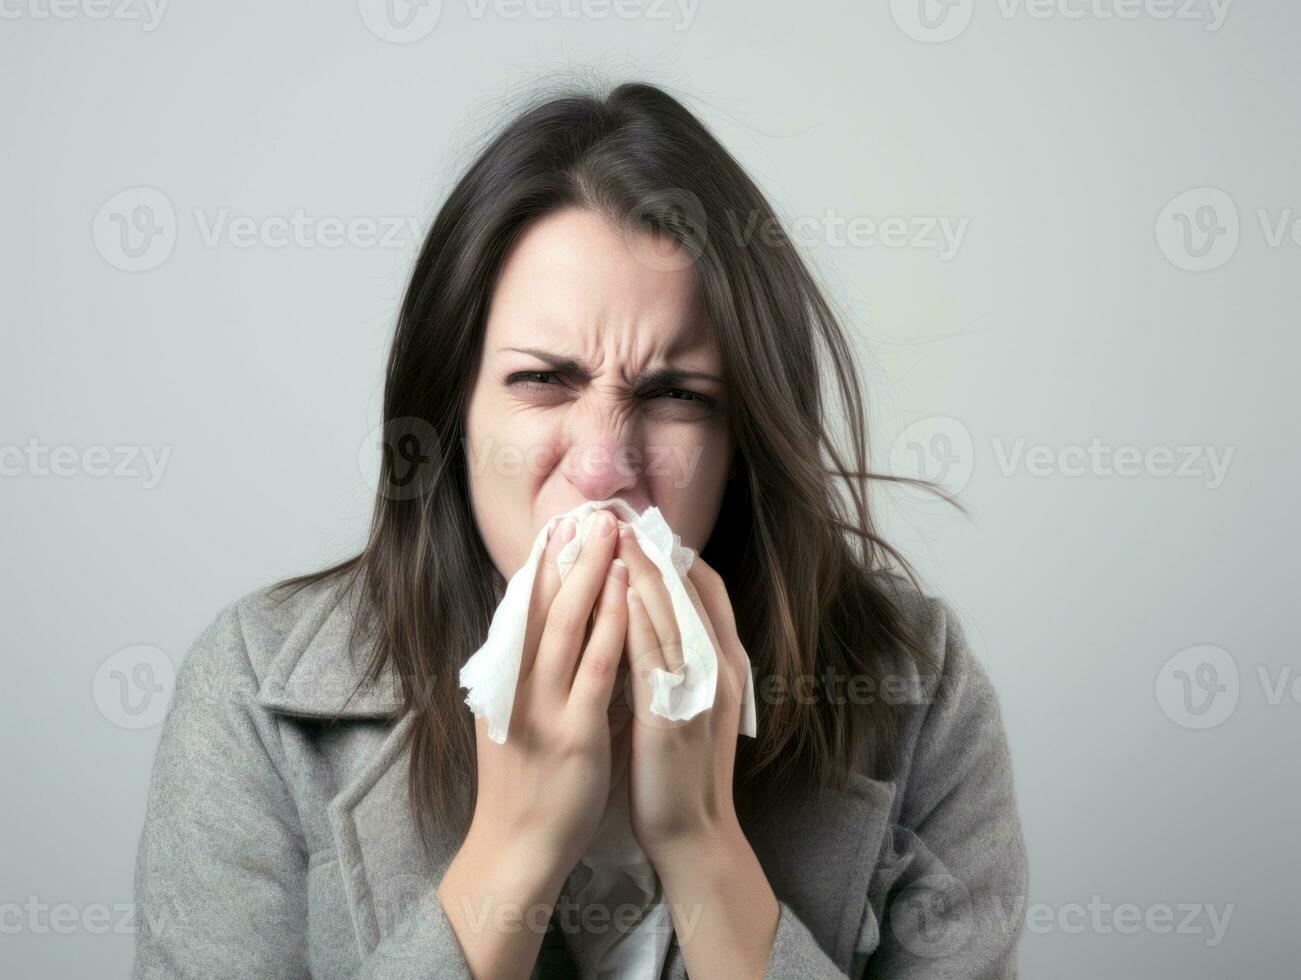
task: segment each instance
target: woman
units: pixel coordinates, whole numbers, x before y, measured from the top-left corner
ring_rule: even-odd
[[[682,105],[652,85],[625,83],[603,98],[579,93],[541,100],[506,126],[471,164],[439,212],[413,269],[388,363],[380,492],[366,549],[344,564],[249,595],[223,611],[185,658],[158,751],[137,868],[138,977],[513,977],[597,974],[583,937],[619,926],[615,909],[573,908],[567,876],[592,840],[613,779],[628,765],[632,827],[671,908],[674,934],[664,963],[644,964],[644,977],[1010,977],[1024,900],[1025,859],[997,699],[947,606],[890,569],[907,567],[876,533],[866,505],[866,442],[859,384],[845,336],[755,184]],[[656,508],[697,556],[687,578],[721,664],[715,706],[683,725],[656,724],[638,700],[647,666],[673,667],[676,630],[663,583],[638,545],[611,526],[589,537],[563,583],[546,560],[535,584],[509,739],[496,745],[464,705],[457,677],[539,530],[554,514],[609,497]],[[756,688],[758,737],[738,739],[739,690],[748,658]],[[835,393],[848,431],[848,451],[835,446],[827,425]],[[547,544],[550,559],[572,531],[562,524]]]

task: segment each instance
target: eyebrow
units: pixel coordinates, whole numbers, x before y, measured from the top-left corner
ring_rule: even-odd
[[[502,347],[498,352],[513,351],[530,355],[548,363],[552,369],[577,376],[585,379],[591,376],[590,368],[582,360],[555,354],[538,348]],[[724,380],[718,376],[704,372],[670,368],[665,368],[638,375],[637,383],[671,386],[682,381],[697,380],[711,381],[725,386]]]

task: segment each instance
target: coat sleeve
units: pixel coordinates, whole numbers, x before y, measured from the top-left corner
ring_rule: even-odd
[[[1016,807],[1011,762],[997,698],[983,668],[969,651],[960,624],[944,601],[928,598],[924,630],[942,669],[936,682],[902,728],[906,751],[900,792],[904,794],[896,823],[892,825],[873,881],[874,909],[880,905],[879,943],[860,974],[866,980],[958,980],[1016,977],[1016,947],[1024,921],[1027,869],[1022,833]],[[796,976],[824,980],[848,977],[826,954],[790,907],[780,902],[780,917],[765,980]]]
[[[1025,917],[1027,867],[1023,837],[1016,804],[1011,761],[997,696],[982,666],[969,651],[960,622],[944,600],[928,599],[930,630],[943,657],[941,675],[927,705],[921,706],[898,822],[892,827],[890,865],[897,875],[886,895],[881,926],[881,943],[868,962],[865,978],[1015,978],[1016,950]]]
[[[278,719],[256,703],[258,683],[243,640],[236,605],[221,613],[196,641],[179,669],[173,698],[164,721],[153,767],[135,871],[137,923],[133,978],[309,978],[313,972],[307,940],[307,851],[295,802],[287,786]],[[468,968],[432,883],[409,911],[410,919],[361,961],[361,974],[379,980],[421,977],[471,978]]]

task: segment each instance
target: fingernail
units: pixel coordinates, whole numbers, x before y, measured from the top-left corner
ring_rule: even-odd
[[[633,536],[633,532],[631,526],[625,524],[620,527],[619,532],[619,537],[622,539],[631,539]]]
[[[574,519],[570,517],[565,517],[560,523],[556,531],[556,537],[558,542],[562,543],[566,542],[572,538],[574,534],[576,526]]]
[[[597,518],[597,527],[599,536],[605,536],[609,535],[615,526],[616,522],[615,518],[607,512],[602,512]]]
[[[629,572],[626,563],[621,559],[615,558],[612,562],[611,574],[616,578],[626,583],[629,581]]]

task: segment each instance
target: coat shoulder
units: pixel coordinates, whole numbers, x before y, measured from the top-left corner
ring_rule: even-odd
[[[238,597],[221,608],[199,635],[186,656],[182,671],[191,675],[206,676],[242,677],[256,685],[263,681],[276,657],[291,636],[318,623],[337,605],[342,594],[342,586],[336,577],[311,582],[299,589],[285,589],[279,582],[265,585]]]
[[[992,812],[1002,812],[1010,821],[1015,819],[1012,766],[1000,699],[983,663],[970,649],[964,627],[951,602],[922,590],[897,576],[891,576],[899,605],[909,625],[934,662],[933,670],[919,670],[915,687],[916,701],[905,706],[901,728],[899,781],[903,791],[896,803],[901,820],[919,820],[971,776],[982,782],[989,797],[983,804]]]
[[[895,572],[878,572],[874,578],[899,611],[908,629],[925,650],[931,661],[931,665],[912,665],[909,679],[921,704],[929,705],[944,695],[953,696],[961,691],[968,695],[975,693],[980,699],[993,699],[993,691],[986,668],[970,648],[965,627],[952,602],[919,586],[906,577]]]

